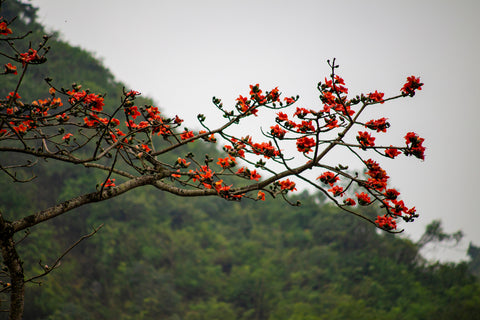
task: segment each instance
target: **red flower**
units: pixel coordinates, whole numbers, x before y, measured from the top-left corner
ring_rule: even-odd
[[[293,116],[297,116],[301,119],[308,115],[310,112],[310,111],[304,108],[301,108],[297,107],[296,111]]]
[[[184,131],[180,136],[182,140],[186,140],[190,138],[194,137],[194,133],[191,131]]]
[[[115,187],[115,182],[114,184],[115,179],[107,179],[107,181],[106,182],[101,184],[102,185],[106,188]]]
[[[408,149],[404,152],[408,156],[413,155],[418,158],[424,160],[425,156],[424,157],[425,147],[422,146],[424,139],[419,137],[416,133],[412,132],[409,132],[405,137],[406,143]]]
[[[412,208],[406,211],[406,215],[407,214],[411,216],[415,216],[416,212],[416,208],[414,207],[412,207]]]
[[[12,30],[9,28],[8,27],[7,23],[5,22],[0,22],[0,35],[5,35],[12,34]]]
[[[142,114],[138,111],[138,107],[137,106],[134,106],[130,107],[125,107],[125,113],[130,116],[134,119],[137,119],[135,118],[139,116]]]
[[[176,124],[180,124],[185,121],[177,116],[179,115],[176,115],[174,119],[174,123]]]
[[[259,88],[259,84],[255,84],[257,85],[250,85],[250,93],[251,99],[261,105],[266,103],[267,102],[266,97],[262,94],[262,90]]]
[[[335,119],[328,119],[324,118],[324,119],[326,123],[326,127],[329,129],[333,129],[337,127],[338,127],[338,121]]]
[[[21,97],[18,93],[14,92],[10,92],[6,97],[6,100],[15,99],[13,100],[20,99],[21,99]]]
[[[87,95],[86,95],[83,102],[87,105],[91,106],[93,111],[101,112],[103,110],[104,102],[104,98],[98,95],[92,93]]]
[[[172,173],[171,176],[171,177],[176,178],[181,178],[181,174],[176,174]],[[178,169],[177,172],[180,173],[180,169]]]
[[[345,85],[343,78],[342,78],[337,75],[335,75],[334,80],[334,84],[333,88],[336,92],[341,93],[347,94],[348,93],[348,89],[346,87],[342,86],[338,86],[335,84]]]
[[[176,163],[181,166],[179,167],[186,168],[191,164],[191,162],[187,162],[186,159],[185,159],[178,157]]]
[[[193,178],[192,178],[194,182],[198,181],[202,182],[205,187],[205,183],[210,184],[214,173],[209,167],[205,165],[206,166],[201,166],[201,171],[195,170],[197,171],[190,170],[189,173],[193,174]]]
[[[250,178],[251,180],[255,180],[258,181],[259,179],[260,177],[261,179],[261,175],[258,174],[256,170],[254,170],[250,172]]]
[[[277,87],[272,90],[273,91],[268,92],[267,97],[268,100],[274,102],[279,102],[280,100],[280,95],[278,87]]]
[[[31,47],[28,51],[28,52],[20,54],[20,59],[22,62],[22,66],[24,67],[27,63],[39,61],[40,60],[40,56],[38,55],[37,50],[31,49]]]
[[[285,97],[284,100],[287,104],[288,105],[295,103],[296,100],[292,97]]]
[[[258,191],[257,198],[258,200],[265,201],[265,193],[262,191]]]
[[[281,112],[277,113],[277,120],[280,121],[288,121],[288,117],[285,113]]]
[[[416,77],[412,75],[413,76],[407,77],[407,81],[401,89],[401,92],[405,95],[409,95],[413,97],[415,94],[415,90],[422,90],[423,83],[420,82],[420,78],[416,78]]]
[[[331,186],[333,186],[333,184],[339,180],[338,176],[337,176],[332,172],[329,171],[325,172],[316,179],[320,179],[320,181]]]
[[[359,194],[356,191],[356,196],[360,205],[364,206],[370,204],[371,200],[369,196],[365,193],[363,192]]]
[[[333,93],[329,91],[323,91],[321,96],[320,97],[321,101],[325,104],[330,105],[334,105],[335,103],[335,97]]]
[[[310,149],[316,145],[316,144],[315,140],[313,138],[307,137],[304,137],[297,139],[296,145],[299,152],[308,153],[312,150]]]
[[[388,217],[384,215],[385,216],[377,216],[377,218],[375,221],[376,224],[381,228],[388,229],[388,230],[392,229],[396,229],[396,222],[392,217]]]
[[[134,97],[141,94],[140,92],[132,90],[130,90],[130,91],[126,93],[126,97]]]
[[[253,153],[260,155],[260,154],[267,158],[275,157],[279,155],[280,154],[278,150],[277,151],[270,140],[267,144],[267,142],[257,143],[253,143],[250,140],[249,143],[251,144]],[[238,151],[242,151],[244,150],[240,150]]]
[[[332,188],[327,191],[332,192],[333,196],[336,197],[340,195],[341,196],[343,196],[343,187],[336,185],[338,186],[333,186]]]
[[[297,190],[295,186],[296,186],[296,184],[288,179],[285,180],[281,181],[280,180],[279,184],[281,188],[281,190],[293,191]]]
[[[371,178],[367,179],[370,186],[378,190],[382,190],[386,187],[389,176],[387,175],[386,171],[381,168],[376,162],[370,159],[365,162],[365,163],[368,169],[369,170],[365,173],[371,177]]]
[[[277,138],[282,139],[283,139],[286,133],[286,130],[282,129],[278,124],[274,126],[272,126],[270,127],[271,131],[271,135]]]
[[[386,199],[391,200],[395,200],[400,193],[395,189],[387,189],[384,194],[386,198]]]
[[[236,100],[237,102],[237,107],[239,111],[243,113],[247,112],[247,111],[250,107],[250,101],[247,97],[243,97],[241,94]]]
[[[17,73],[17,67],[12,65],[11,63],[7,63],[6,65],[5,63],[5,74],[12,74],[16,75]]]
[[[385,152],[386,155],[391,158],[394,158],[398,155],[402,153],[400,152],[395,148],[394,149],[391,145],[391,148],[386,149]]]
[[[375,137],[373,137],[367,132],[361,132],[359,131],[358,133],[357,140],[365,151],[366,147],[373,147],[374,145]]]
[[[357,203],[351,198],[348,198],[343,201],[345,205],[349,206],[353,206]]]
[[[398,201],[396,200],[392,200],[392,202],[394,205],[393,209],[392,207],[391,209],[393,214],[398,215],[402,215],[402,212],[407,212],[408,208],[405,207],[403,200]]]
[[[378,132],[386,132],[386,130],[390,125],[387,121],[386,123],[387,118],[380,118],[382,119],[375,120],[371,120],[366,123],[365,126],[370,129],[375,130]]]
[[[302,120],[301,124],[297,124],[297,132],[307,133],[308,132],[314,132],[316,131],[314,126],[313,125],[311,120],[309,121]]]
[[[218,158],[218,160],[217,164],[223,168],[228,168],[233,167],[236,165],[236,161],[234,157],[230,156],[227,157],[222,159],[223,158]]]
[[[340,104],[336,104],[332,107],[334,107],[335,111],[339,112],[346,116],[351,116],[356,112],[352,110],[351,110],[350,106],[346,104],[342,104],[338,103]]]
[[[63,140],[69,141],[70,139],[73,135],[74,134],[68,133],[66,134],[62,137],[62,141]]]
[[[369,93],[368,97],[371,101],[372,100],[376,102],[379,102],[383,104],[384,103],[383,99],[384,95],[384,93],[380,93],[376,91],[373,93]]]
[[[223,185],[223,180],[220,180],[216,182],[215,181],[214,186],[215,188],[218,193],[220,194],[224,193],[222,194],[228,193],[232,186],[231,185],[229,186]]]

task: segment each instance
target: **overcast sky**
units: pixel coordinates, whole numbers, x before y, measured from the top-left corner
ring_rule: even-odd
[[[95,53],[120,81],[150,97],[168,114],[181,116],[189,127],[195,128],[197,113],[206,113],[210,124],[215,124],[219,116],[210,101],[213,95],[232,105],[238,94],[248,94],[248,85],[258,83],[267,90],[278,86],[285,95],[301,95],[299,106],[310,108],[319,106],[316,84],[330,74],[326,60],[336,57],[341,68],[337,71],[345,80],[352,95],[378,90],[395,96],[409,75],[419,76],[426,86],[413,98],[377,106],[371,118],[388,117],[391,125],[388,141],[403,143],[403,137],[407,131],[414,131],[426,139],[426,160],[422,162],[414,158],[382,163],[409,207],[415,205],[421,216],[417,223],[407,225],[406,235],[415,240],[422,234],[426,225],[434,219],[442,219],[445,231],[452,232],[460,229],[465,233],[464,248],[472,241],[480,246],[480,214],[476,200],[480,171],[478,167],[480,79],[479,1],[408,1],[317,1],[270,1],[186,0],[182,1],[70,0],[32,0],[39,9],[40,21],[52,30],[58,30],[66,41]],[[437,248],[436,254],[448,259],[463,257],[459,251]],[[264,121],[263,125],[269,127],[271,122]]]

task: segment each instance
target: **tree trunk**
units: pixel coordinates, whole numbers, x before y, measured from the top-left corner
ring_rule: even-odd
[[[22,262],[19,257],[15,247],[15,243],[13,239],[13,229],[9,223],[4,221],[0,212],[0,247],[2,254],[4,264],[8,269],[11,281],[10,286],[10,305],[9,320],[21,320],[22,318],[24,307],[24,272]]]

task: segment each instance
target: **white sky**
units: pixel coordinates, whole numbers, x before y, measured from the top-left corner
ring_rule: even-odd
[[[336,57],[341,67],[338,72],[346,81],[351,95],[378,90],[395,96],[409,75],[419,76],[426,86],[413,98],[377,106],[372,118],[388,117],[391,125],[388,143],[402,143],[405,132],[414,131],[426,139],[426,159],[423,163],[414,158],[382,163],[409,207],[415,205],[421,216],[417,222],[407,225],[406,235],[417,240],[432,219],[442,219],[445,230],[451,232],[461,229],[466,235],[463,245],[467,247],[469,240],[480,246],[480,214],[475,200],[478,195],[477,182],[480,178],[478,163],[480,80],[479,48],[480,1],[410,1],[304,1],[272,1],[186,0],[182,1],[70,0],[32,0],[39,9],[40,22],[54,30],[59,30],[64,40],[95,53],[120,81],[150,97],[169,115],[178,114],[191,129],[197,127],[196,115],[204,112],[212,127],[221,119],[211,103],[212,96],[216,96],[233,106],[234,98],[248,93],[248,85],[258,83],[266,90],[278,86],[285,95],[301,95],[299,106],[310,108],[319,105],[316,84],[330,74],[325,60]],[[459,259],[461,252],[442,249],[431,253],[446,259]],[[268,128],[271,120],[262,119],[261,125]]]

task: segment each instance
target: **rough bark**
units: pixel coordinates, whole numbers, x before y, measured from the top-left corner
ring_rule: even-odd
[[[9,320],[18,320],[22,318],[24,307],[25,284],[24,281],[24,272],[22,262],[19,257],[15,247],[15,243],[13,239],[14,234],[12,226],[4,220],[0,212],[0,247],[2,254],[4,265],[8,268],[8,272],[10,276],[10,307]]]

